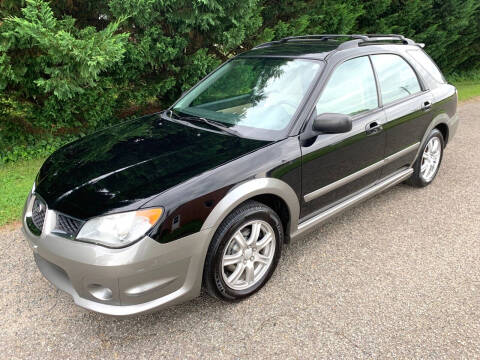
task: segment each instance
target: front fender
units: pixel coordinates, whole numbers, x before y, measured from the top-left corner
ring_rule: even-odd
[[[205,221],[201,230],[217,228],[229,213],[239,205],[245,201],[258,195],[273,194],[284,200],[288,207],[290,219],[290,234],[297,229],[300,210],[299,200],[294,190],[285,182],[275,178],[260,178],[249,180],[237,185],[230,190],[214,208]]]

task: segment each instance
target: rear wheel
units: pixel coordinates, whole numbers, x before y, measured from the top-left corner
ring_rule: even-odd
[[[282,224],[277,214],[270,208],[258,202],[248,201],[237,208],[223,221],[212,240],[207,255],[204,272],[204,283],[209,293],[216,297],[227,300],[234,300],[246,297],[257,291],[266,283],[273,273],[280,257],[284,234]]]
[[[442,133],[437,129],[433,129],[430,134],[413,166],[414,172],[407,182],[411,185],[418,187],[424,187],[428,185],[433,181],[437,174],[443,157],[444,141]]]

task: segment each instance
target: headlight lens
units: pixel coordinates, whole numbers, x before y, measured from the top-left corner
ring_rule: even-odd
[[[147,233],[160,218],[163,212],[163,208],[155,208],[110,215],[94,218],[86,222],[81,229],[76,238],[83,241],[100,244],[109,247],[117,248],[126,246],[137,240]]]

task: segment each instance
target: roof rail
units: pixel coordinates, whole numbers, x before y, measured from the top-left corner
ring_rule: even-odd
[[[283,38],[279,41],[281,42],[285,42],[299,40],[327,40],[332,39],[343,38],[360,39],[367,40],[368,36],[356,34],[322,34],[318,35],[310,35],[298,36],[294,36]]]
[[[380,44],[388,42],[400,42],[405,45],[418,45],[414,41],[401,35],[395,34],[366,34],[367,39],[363,39],[359,41],[357,40],[348,41],[340,44],[337,50],[343,50],[353,48],[360,46]]]
[[[368,38],[367,42],[368,41],[397,41],[395,40],[401,41],[405,44],[411,45],[415,45],[417,43],[411,39],[407,38],[402,35],[396,34],[367,34]]]
[[[319,34],[317,35],[291,36],[275,41],[267,42],[259,45],[253,48],[261,48],[276,44],[284,43],[294,41],[324,41],[344,38],[348,38],[351,40],[346,41],[338,46],[337,50],[343,50],[356,47],[370,43],[379,44],[385,42],[394,42],[399,41],[403,44],[413,45],[417,45],[413,40],[406,38],[402,35],[394,34]]]
[[[363,35],[349,34],[320,34],[316,35],[312,35],[292,36],[283,38],[279,40],[263,43],[256,46],[253,48],[260,48],[265,47],[276,44],[284,43],[292,41],[323,41],[342,38],[359,39],[367,40],[369,38]]]

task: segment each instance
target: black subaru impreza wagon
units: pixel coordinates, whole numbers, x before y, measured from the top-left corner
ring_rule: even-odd
[[[400,35],[313,35],[287,38],[260,45],[227,61],[195,86],[166,111],[119,124],[69,144],[52,154],[42,167],[26,202],[23,218],[23,228],[40,270],[49,281],[72,296],[76,304],[91,310],[112,315],[129,315],[157,309],[199,296],[202,284],[211,295],[227,300],[244,298],[259,290],[270,278],[281,256],[282,245],[343,210],[387,188],[404,181],[419,188],[430,184],[438,172],[444,149],[457,127],[457,90],[447,83],[439,70],[420,45]]]

